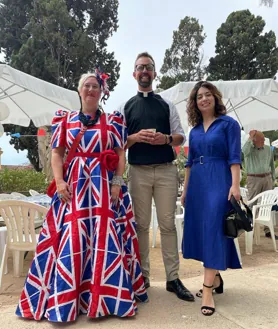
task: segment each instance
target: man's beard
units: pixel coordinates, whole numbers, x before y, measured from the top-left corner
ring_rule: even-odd
[[[138,80],[138,84],[143,88],[147,88],[151,86],[152,82],[152,81],[151,77],[147,74],[143,74],[145,75],[141,75]],[[142,78],[145,76],[147,76],[149,79],[145,81],[142,81]]]

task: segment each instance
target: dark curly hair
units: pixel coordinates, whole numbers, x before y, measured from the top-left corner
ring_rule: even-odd
[[[192,90],[189,97],[186,111],[188,115],[188,119],[189,125],[193,127],[199,124],[202,120],[202,115],[200,111],[197,106],[197,96],[198,90],[202,87],[206,88],[211,92],[214,97],[215,101],[215,117],[219,117],[221,115],[226,115],[227,110],[223,103],[222,99],[222,95],[220,91],[216,88],[216,86],[209,82],[205,81],[201,81],[197,83],[196,84]]]

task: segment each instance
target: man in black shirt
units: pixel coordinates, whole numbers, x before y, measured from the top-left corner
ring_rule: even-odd
[[[152,82],[156,76],[154,59],[147,52],[137,55],[133,75],[138,84],[138,91],[137,95],[128,100],[120,109],[125,118],[128,132],[128,159],[130,166],[129,175],[130,183],[129,187],[134,208],[143,274],[146,288],[150,286],[149,277],[149,230],[151,218],[152,200],[154,198],[160,230],[162,254],[167,278],[166,289],[177,294],[179,298],[189,301],[194,301],[194,297],[184,286],[178,276],[179,260],[175,222],[175,214],[178,189],[178,178],[177,167],[173,164],[174,156],[173,147],[183,144],[185,140],[184,132],[181,126],[179,115],[174,105],[152,91]]]

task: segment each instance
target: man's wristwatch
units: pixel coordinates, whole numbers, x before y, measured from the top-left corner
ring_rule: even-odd
[[[172,143],[173,142],[173,138],[172,135],[168,135],[168,142],[167,143],[168,145]]]

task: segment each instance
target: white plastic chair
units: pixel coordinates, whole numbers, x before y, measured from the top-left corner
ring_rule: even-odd
[[[238,238],[236,238],[235,237],[234,242],[238,256],[241,266],[242,264],[242,259],[240,249]]]
[[[7,234],[7,230],[6,226],[1,226],[0,229],[0,265],[1,263],[3,258],[5,246],[6,244]],[[5,266],[4,272],[5,274],[9,271],[7,271],[7,266]]]
[[[23,260],[24,252],[29,251],[35,251],[38,236],[35,232],[35,219],[38,213],[44,218],[46,215],[48,210],[44,207],[26,201],[10,200],[0,201],[0,214],[4,220],[7,228],[7,238],[0,269],[0,290],[1,288],[4,270],[7,264],[8,254],[10,250],[13,252],[13,258],[14,276],[19,277],[23,268]]]
[[[16,198],[10,194],[5,193],[1,193],[0,196],[0,200],[13,200]]]
[[[18,192],[12,192],[11,195],[15,197],[21,198],[25,198],[27,197],[23,194]]]
[[[273,213],[274,217],[274,225],[277,226],[278,226],[278,211],[274,211],[274,215]],[[273,191],[276,193],[278,193],[278,187],[275,187]]]
[[[183,230],[184,212],[182,206],[181,208],[181,203],[182,202],[178,201],[176,202],[177,208],[175,218],[175,224],[177,232],[177,241],[178,251],[181,252],[181,246],[183,234]],[[152,230],[153,234],[152,241],[152,248],[156,248],[156,239],[158,227],[156,208],[154,204],[153,203],[152,210]]]
[[[247,203],[248,201],[248,189],[243,187],[240,187],[240,193],[244,203]]]
[[[152,231],[153,235],[152,233],[152,248],[155,248],[156,246],[156,238],[157,234],[158,226],[157,214],[155,205],[153,202],[152,207],[152,219],[151,223]]]
[[[181,252],[182,252],[182,244],[183,232],[184,214],[184,209],[182,206],[180,201],[177,201],[177,209],[175,217],[175,222],[177,233],[177,241],[178,251]]]
[[[31,189],[30,188],[29,192],[31,196],[41,195],[40,194],[40,193],[35,190]]]
[[[274,251],[278,252],[276,244],[274,228],[274,212],[272,211],[272,207],[278,204],[278,196],[277,191],[271,190],[260,193],[252,199],[246,203],[250,205],[256,201],[259,203],[252,207],[253,221],[253,231],[249,232],[246,232],[245,241],[246,239],[246,254],[252,255],[253,249],[253,237],[255,234],[255,241],[257,245],[260,245],[260,225],[269,227],[270,232],[273,243]]]

